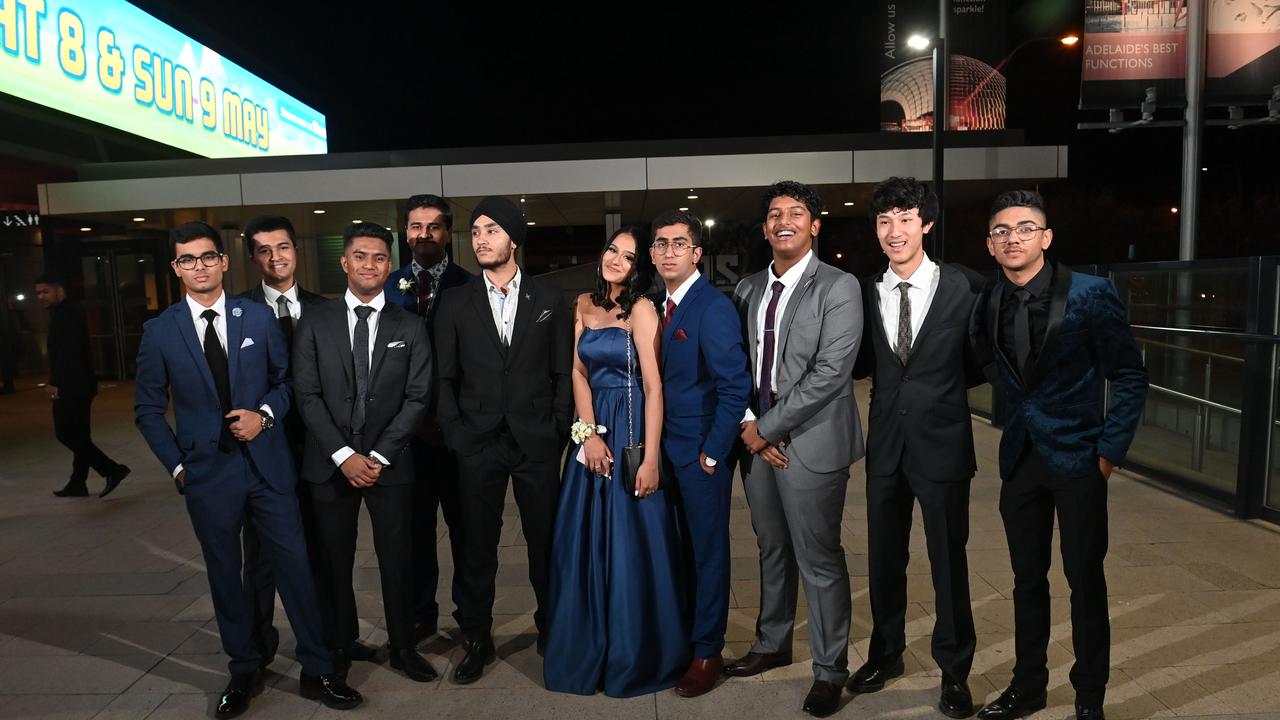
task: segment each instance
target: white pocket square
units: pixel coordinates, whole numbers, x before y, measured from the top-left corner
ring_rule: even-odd
[[[551,310],[543,310],[535,322],[536,323],[540,323],[544,321],[551,316],[552,312]]]
[[[251,346],[255,344],[253,338],[246,337],[243,341],[239,349],[244,349]]]
[[[405,341],[401,340],[396,341],[392,341],[387,344],[387,348],[402,348],[406,346]]]

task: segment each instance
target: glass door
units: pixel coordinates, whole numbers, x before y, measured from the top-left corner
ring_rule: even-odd
[[[129,379],[135,375],[137,354],[144,322],[157,315],[168,303],[169,285],[162,274],[170,269],[161,262],[155,249],[135,247],[87,247],[92,254],[82,255],[81,262],[84,279],[84,307],[89,326],[90,342],[95,368],[100,378]]]

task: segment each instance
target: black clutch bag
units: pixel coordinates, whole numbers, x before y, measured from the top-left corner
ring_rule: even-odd
[[[632,419],[632,390],[633,382],[632,339],[629,319],[627,325],[627,349],[628,367],[627,384],[628,444],[623,448],[622,467],[622,478],[625,489],[629,496],[636,498],[636,485],[639,469],[644,459],[646,449],[643,443],[635,444]],[[665,463],[659,458],[658,489],[663,489],[667,481]]]

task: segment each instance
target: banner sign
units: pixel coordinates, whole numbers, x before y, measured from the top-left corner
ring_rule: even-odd
[[[1187,30],[1190,11],[1185,0],[1085,0],[1085,25],[1080,108],[1131,108],[1141,103],[1147,87],[1156,87],[1159,106],[1184,106],[1187,59]],[[1259,104],[1271,96],[1273,85],[1280,84],[1280,0],[1206,0],[1206,32],[1205,99],[1208,104]]]
[[[1000,71],[1007,60],[1006,0],[951,0],[947,47],[950,60],[948,130],[977,130],[1004,129],[1006,116],[1006,79]],[[938,4],[935,0],[893,0],[880,3],[881,130],[887,132],[931,131],[934,124],[933,67],[931,49],[916,50],[908,46],[910,36],[918,35],[931,40],[937,34]]]
[[[210,49],[123,0],[0,0],[0,93],[6,93],[206,157],[228,157],[327,153],[327,133],[324,116]]]

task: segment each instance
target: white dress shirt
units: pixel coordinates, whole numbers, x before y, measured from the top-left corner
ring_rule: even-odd
[[[266,303],[278,317],[278,298],[282,295],[288,300],[287,305],[290,315],[295,322],[301,319],[301,304],[298,297],[298,286],[296,282],[286,291],[282,293],[269,286],[263,281],[262,286]]]
[[[802,259],[790,268],[780,277],[775,274],[774,263],[769,264],[767,279],[756,317],[758,331],[754,339],[756,355],[753,380],[757,388],[763,373],[763,347],[768,306],[772,295],[774,282],[781,282],[784,286],[775,311],[775,349],[772,367],[769,369],[771,385],[776,393],[777,385],[776,371],[779,348],[776,344],[778,333],[776,329],[780,327],[789,300],[815,255],[811,249]],[[756,416],[748,406],[744,415],[744,422],[755,420]]]
[[[507,284],[505,290],[492,282],[487,272],[482,273],[487,291],[487,295],[496,329],[501,340],[504,345],[510,345],[520,290],[522,275],[518,266],[515,275]]]
[[[347,316],[349,347],[354,353],[354,333],[358,319],[354,309],[363,305],[374,308],[374,312],[370,313],[366,321],[368,328],[368,341],[369,368],[372,373],[373,365],[372,361],[380,316],[385,306],[385,293],[381,292],[368,303],[364,303],[348,289],[344,295],[344,301],[348,309]],[[355,450],[349,446],[344,446],[332,454],[331,458],[335,465],[340,467],[345,461],[355,454]],[[384,466],[390,466],[389,461],[379,454],[371,451],[369,455]],[[358,401],[357,397],[352,401]]]
[[[211,306],[205,307],[188,295],[185,299],[192,317],[197,339],[202,348],[208,323],[201,315],[208,309],[214,310],[218,315],[212,320],[214,329],[224,353],[228,355],[227,346],[226,295],[223,291]],[[181,463],[172,471],[172,477],[177,478],[184,469]],[[274,418],[274,413],[268,404],[263,404],[260,409]]]
[[[700,276],[700,272],[695,269],[691,276],[684,281],[674,292],[668,292],[667,299],[674,302],[678,306]]]
[[[900,278],[893,270],[891,265],[877,285],[877,289],[885,333],[891,347],[895,346],[897,339],[901,294],[897,287],[900,282],[910,282],[910,287],[907,291],[911,309],[911,331],[912,347],[930,308],[940,280],[940,266],[930,260],[926,253],[917,269],[907,278]]]

